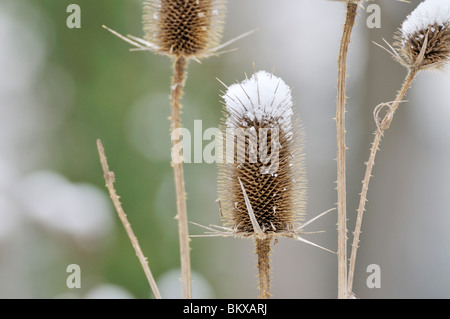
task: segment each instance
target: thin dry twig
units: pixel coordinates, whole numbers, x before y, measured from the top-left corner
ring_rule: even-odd
[[[109,170],[109,167],[104,150],[104,148],[100,140],[97,140],[97,146],[100,158],[101,165],[104,173],[104,177],[109,194],[118,215],[125,229],[134,249],[143,269],[151,288],[154,295],[156,299],[161,299],[161,296],[151,271],[148,263],[148,259],[144,255],[141,249],[137,239],[128,220],[120,202],[120,199],[116,192],[114,187],[115,177],[113,172]]]

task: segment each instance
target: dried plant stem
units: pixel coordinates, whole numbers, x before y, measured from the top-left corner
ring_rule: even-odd
[[[379,121],[377,116],[376,119],[378,128],[374,134],[375,136],[372,144],[369,158],[366,164],[366,170],[364,179],[362,185],[362,189],[360,195],[360,200],[358,208],[351,254],[349,268],[348,281],[347,285],[348,289],[347,292],[349,297],[352,293],[352,290],[357,252],[361,230],[363,214],[365,210],[365,205],[367,201],[367,195],[369,187],[369,183],[372,176],[372,171],[374,166],[376,154],[379,149],[380,143],[386,129],[388,129],[393,118],[394,114],[418,72],[417,69],[410,69],[400,91],[399,91],[395,100],[389,107],[382,121]]]
[[[186,201],[186,196],[184,178],[183,165],[182,161],[176,162],[172,161],[172,166],[174,174],[174,178],[176,195],[177,215],[179,236],[181,269],[181,276],[183,295],[185,299],[192,299],[191,276],[190,253],[187,212]],[[181,100],[185,78],[185,72],[187,61],[182,55],[175,58],[173,65],[173,75],[171,91],[171,120],[172,148],[179,142],[179,137],[178,132],[181,127],[180,112],[181,114]]]
[[[270,299],[270,262],[271,240],[272,240],[271,236],[265,236],[263,237],[256,237],[255,241],[258,260],[257,264],[259,272],[259,290],[260,292],[259,299]]]
[[[346,18],[341,41],[338,62],[337,96],[336,113],[337,150],[337,198],[338,220],[337,226],[338,236],[338,298],[342,299],[346,298],[347,272],[347,239],[346,216],[346,158],[345,154],[346,150],[345,137],[345,115],[346,93],[347,62],[348,50],[351,38],[351,34],[355,23],[357,12],[358,4],[348,1],[347,6]]]
[[[115,180],[114,173],[110,171],[107,161],[103,146],[100,140],[97,140],[97,146],[104,175],[105,182],[114,206],[131,242],[134,249],[144,271],[151,288],[154,295],[156,299],[161,299],[161,296],[151,271],[149,267],[147,258],[144,256],[137,239],[133,231],[120,202],[119,196],[118,196],[114,187],[114,182]]]

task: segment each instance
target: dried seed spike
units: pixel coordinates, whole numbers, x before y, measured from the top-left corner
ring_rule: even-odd
[[[240,84],[239,84],[242,90],[248,99],[250,103],[252,108],[254,108],[253,102],[250,96],[249,95],[246,91],[244,87]],[[244,108],[247,108],[245,107],[247,106],[243,105]]]
[[[300,236],[297,235],[293,238],[296,240],[301,241],[305,243],[321,249],[332,253],[335,254],[337,253],[333,251],[319,245],[305,239]]]
[[[261,104],[260,97],[259,86],[257,74],[256,69],[255,63],[253,61],[253,67],[254,75],[256,83],[257,88],[255,89],[257,90],[258,104]],[[275,97],[275,94],[274,95]]]
[[[332,211],[336,210],[336,208],[332,208],[322,213],[306,222],[298,229],[297,230],[303,229],[304,228],[308,225],[312,223],[321,217],[327,214]]]
[[[373,43],[387,52],[398,62],[406,65],[407,63],[400,55],[394,47],[388,42],[383,38],[383,40],[386,44],[389,47],[387,48],[373,41],[371,42]]]
[[[128,43],[134,46],[139,49],[144,50],[155,50],[158,48],[157,47],[150,43],[146,43],[148,44],[144,46],[140,42],[144,40],[140,39],[141,41],[136,41],[126,36],[124,36],[117,32],[111,29],[104,25],[102,25],[102,27],[111,33]]]
[[[218,46],[212,49],[211,50],[211,55],[219,55],[225,52],[233,51],[236,49],[232,49],[225,51],[218,51],[228,46],[237,41],[250,35],[258,30],[258,28],[254,28],[256,29],[251,30],[240,35]]]

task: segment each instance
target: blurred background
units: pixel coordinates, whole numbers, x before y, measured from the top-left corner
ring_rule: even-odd
[[[0,0],[0,298],[152,298],[147,281],[123,228],[108,198],[96,148],[96,139],[102,139],[122,203],[164,297],[179,298],[181,293],[174,185],[170,164],[169,105],[171,60],[148,52],[129,52],[130,46],[102,28],[103,24],[123,34],[142,36],[141,1]],[[419,75],[383,141],[370,186],[355,276],[354,291],[359,298],[450,298],[450,214],[450,74],[424,73]],[[184,98],[182,120],[185,127],[192,128],[194,120],[202,119],[204,129],[217,126],[221,116],[220,91],[223,87],[215,78],[229,84],[253,72],[253,61],[257,69],[272,70],[290,86],[305,129],[308,184],[307,220],[335,206],[336,152],[335,132],[336,62],[346,7],[342,3],[322,0],[229,0],[224,42],[258,26],[260,31],[234,44],[238,51],[190,63]],[[381,9],[381,28],[369,28],[366,22],[371,13],[361,8],[350,50],[347,116],[349,250],[363,175],[375,126],[372,113],[377,104],[393,100],[407,71],[372,42],[392,41],[393,34],[420,1],[412,0],[410,4],[392,0],[371,1]],[[257,298],[258,292],[253,241],[225,238],[193,238],[191,242],[194,298]],[[337,298],[337,256],[302,243],[282,239],[274,248],[272,256],[273,298]],[[185,164],[189,220],[205,225],[220,224],[216,190],[216,166],[204,164]],[[326,230],[304,238],[336,251],[336,213],[331,213],[308,227],[307,231]],[[81,29],[68,29],[66,7],[73,2],[81,7]],[[66,284],[69,264],[78,264],[81,270],[81,289],[69,289]],[[380,265],[381,288],[368,289],[366,268],[372,264]],[[203,234],[202,228],[190,225],[190,234]]]

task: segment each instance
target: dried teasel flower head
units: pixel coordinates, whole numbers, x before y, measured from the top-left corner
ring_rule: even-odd
[[[219,166],[218,188],[223,222],[235,235],[265,237],[273,235],[293,236],[303,219],[306,203],[306,183],[302,143],[303,137],[300,125],[294,114],[291,90],[282,79],[264,71],[259,71],[250,78],[228,87],[224,95],[225,115],[223,121],[223,129],[226,133],[226,160]]]
[[[257,29],[251,30],[223,43],[219,44],[223,32],[226,7],[226,0],[145,0],[143,10],[144,39],[131,35],[123,35],[104,25],[105,29],[133,46],[132,51],[149,51],[169,56],[176,59],[184,61],[190,59],[198,61],[203,58],[220,55],[226,52],[234,51],[234,49],[223,50],[233,43],[255,32]]]
[[[223,31],[225,11],[225,0],[149,0],[144,2],[144,12],[143,16],[144,30],[144,40],[155,45],[155,51],[165,55],[201,58],[210,55],[214,48],[218,46]]]
[[[431,69],[441,69],[445,67],[450,60],[450,0],[425,0],[417,6],[417,7],[406,19],[403,23],[396,37],[397,42],[395,44],[398,52],[397,57],[400,62],[409,68],[414,68],[418,70]]]

